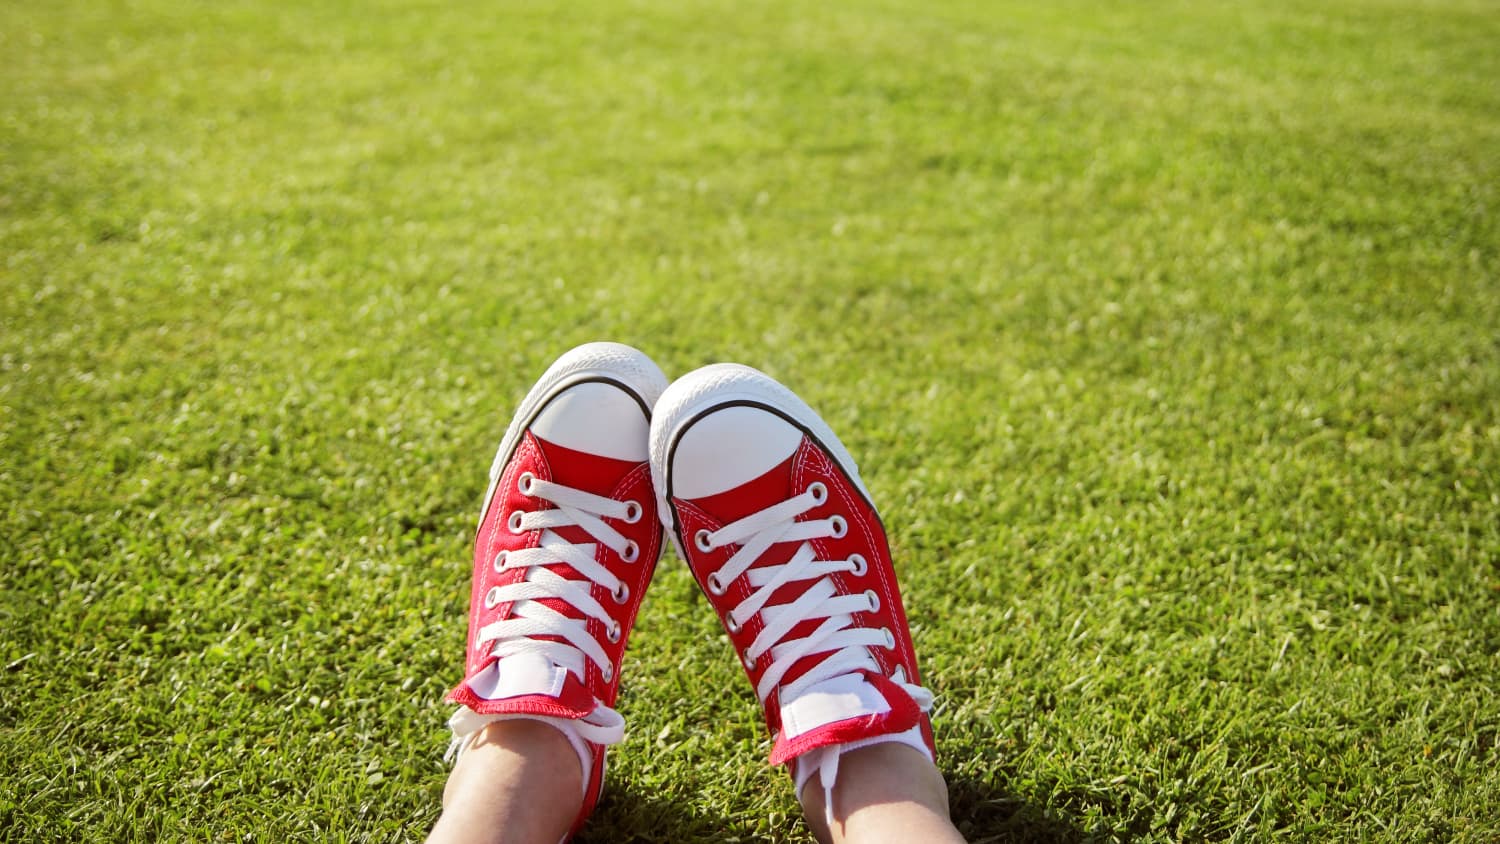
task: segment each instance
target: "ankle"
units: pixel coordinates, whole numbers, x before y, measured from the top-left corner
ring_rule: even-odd
[[[429,841],[465,844],[500,840],[556,842],[567,832],[582,807],[582,769],[566,737],[557,729],[543,722],[520,719],[488,723],[477,731],[456,764],[444,792],[444,812]],[[501,818],[508,819],[509,826],[496,825]]]
[[[546,723],[529,719],[507,719],[486,724],[475,733],[455,766],[445,791],[445,804],[450,803],[457,792],[463,791],[471,783],[489,780],[493,772],[500,769],[524,771],[526,778],[548,784],[548,792],[559,794],[559,802],[578,802],[585,773],[567,737],[558,729]]]
[[[832,812],[827,804],[825,791],[814,777],[799,794],[807,822],[821,842],[860,841],[864,842],[899,841],[962,841],[949,819],[947,787],[939,770],[923,753],[901,743],[882,743],[845,752],[840,759],[837,777],[832,789]]]

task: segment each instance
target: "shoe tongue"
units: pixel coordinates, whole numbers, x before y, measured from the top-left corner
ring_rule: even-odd
[[[576,450],[545,440],[533,434],[533,438],[546,460],[552,481],[569,487],[603,495],[614,489],[629,471],[638,466],[640,462],[607,457]]]
[[[597,708],[597,702],[584,684],[566,668],[556,665],[540,654],[518,653],[493,661],[465,680],[464,685],[476,698],[471,704],[477,711],[487,713],[526,713],[574,718],[586,716]],[[538,709],[538,697],[546,699],[545,709]]]
[[[560,697],[568,675],[567,670],[555,665],[545,657],[535,653],[517,653],[493,662],[468,681],[471,689],[483,699],[494,700],[539,694],[551,697]]]
[[[760,476],[729,490],[694,500],[694,504],[711,515],[721,524],[726,525],[788,500],[802,491],[791,489],[792,465],[799,455],[795,453]]]
[[[884,694],[858,672],[829,679],[815,685],[793,699],[781,702],[781,722],[786,738],[792,739],[839,721],[881,715],[892,709]]]
[[[772,764],[782,764],[811,750],[854,742],[868,743],[874,737],[900,734],[918,725],[924,717],[922,708],[908,692],[889,679],[875,672],[861,671],[854,674],[830,679],[814,686],[791,700],[782,702],[779,712],[781,727],[773,744],[770,760]]]

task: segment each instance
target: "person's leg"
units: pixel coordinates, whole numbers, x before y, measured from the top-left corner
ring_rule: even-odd
[[[949,819],[947,788],[939,771],[923,754],[902,744],[886,743],[849,751],[841,757],[838,778],[833,790],[834,812],[828,813],[823,789],[810,782],[801,795],[805,818],[821,843],[858,842],[862,844],[909,844],[916,841],[925,844],[959,844],[964,841]]]
[[[580,811],[583,792],[579,759],[562,733],[551,725],[531,720],[511,720],[492,723],[482,728],[455,766],[445,788],[443,813],[428,840],[430,844],[488,844],[502,842],[521,844],[555,844],[562,839]]]
[[[765,374],[743,366],[723,364],[702,368],[672,383],[657,403],[651,427],[651,465],[662,518],[723,624],[761,702],[773,740],[771,763],[791,765],[800,798],[815,830],[823,840],[962,841],[948,818],[945,786],[935,764],[930,722],[932,694],[919,683],[915,654],[883,526],[851,456],[823,420],[799,398]]]

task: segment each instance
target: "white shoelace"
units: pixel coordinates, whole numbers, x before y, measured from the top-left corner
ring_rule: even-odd
[[[763,703],[797,661],[817,652],[829,654],[803,675],[783,686],[779,696],[783,704],[822,682],[862,669],[877,673],[881,670],[868,648],[893,646],[895,642],[891,630],[855,627],[852,613],[879,610],[878,598],[873,592],[841,596],[828,575],[840,572],[862,573],[868,562],[857,556],[837,561],[818,560],[809,539],[841,537],[848,528],[842,516],[797,522],[797,517],[821,505],[828,498],[825,485],[815,482],[802,494],[710,532],[700,532],[694,542],[705,552],[736,543],[743,544],[708,580],[709,590],[722,595],[736,578],[748,574],[750,587],[756,589],[728,614],[730,629],[739,629],[759,612],[765,626],[742,656],[753,667],[768,650],[772,659],[755,690]],[[786,564],[750,568],[757,560],[776,543],[802,541]],[[767,605],[774,592],[786,583],[817,580],[790,604]],[[906,682],[903,671],[892,679],[905,689],[925,712],[931,709],[933,697],[926,688]],[[823,619],[815,632],[803,638],[782,641],[801,622]]]
[[[620,626],[590,591],[594,583],[604,587],[619,604],[629,600],[628,586],[594,558],[600,543],[630,561],[638,558],[639,548],[602,518],[633,520],[642,517],[638,502],[623,502],[536,478],[527,473],[520,478],[522,493],[553,503],[554,509],[513,513],[507,527],[514,533],[544,530],[538,547],[499,553],[492,563],[496,571],[528,569],[523,581],[491,588],[484,598],[486,608],[513,601],[511,617],[488,624],[479,630],[478,646],[492,644],[490,654],[500,659],[519,654],[537,654],[584,681],[588,661],[593,661],[606,681],[612,680],[614,669],[602,645],[587,631],[589,619],[604,621],[607,636],[613,641],[621,636]],[[623,739],[623,720],[615,710],[600,703],[590,718],[567,721],[566,726],[577,730],[579,737],[598,744],[614,745]],[[464,708],[450,721],[457,744],[497,717],[476,714]],[[551,529],[577,525],[598,542],[574,544],[564,540]],[[540,602],[544,599],[559,599],[583,613],[584,618],[571,618]],[[546,567],[565,562],[586,580],[568,580]],[[566,719],[537,718],[550,723]],[[552,635],[563,641],[537,638]]]

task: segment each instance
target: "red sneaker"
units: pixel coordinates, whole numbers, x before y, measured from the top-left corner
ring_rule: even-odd
[[[449,755],[461,751],[480,728],[496,719],[525,718],[544,721],[561,729],[580,756],[586,786],[574,833],[592,811],[602,786],[605,747],[621,741],[624,723],[614,708],[623,651],[663,544],[649,470],[647,441],[651,408],[667,383],[659,368],[640,351],[615,343],[590,343],[564,354],[529,392],[512,421],[495,458],[476,537],[465,678],[447,697],[461,707],[449,722],[455,739]]]
[[[658,503],[664,524],[721,619],[759,697],[773,738],[771,764],[793,763],[798,790],[817,771],[830,798],[841,752],[886,741],[900,741],[933,757],[929,691],[919,686],[915,657],[883,527],[850,455],[822,419],[790,391],[758,370],[721,363],[695,371],[673,383],[658,401],[651,426],[650,457]]]

